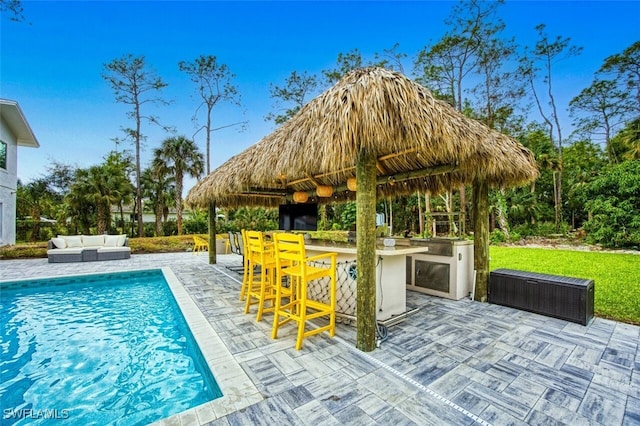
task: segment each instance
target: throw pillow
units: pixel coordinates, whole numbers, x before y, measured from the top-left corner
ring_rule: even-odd
[[[108,235],[106,236],[105,237],[105,246],[108,247],[117,247],[120,237],[119,235]]]
[[[82,238],[82,243],[84,247],[90,247],[103,246],[104,244],[104,235],[99,235],[89,236],[83,235]]]
[[[83,247],[82,240],[81,236],[77,235],[79,236],[63,236],[64,239],[68,248],[79,248]]]
[[[53,244],[56,248],[60,248],[63,249],[67,247],[66,243],[64,238],[52,238],[51,240]]]

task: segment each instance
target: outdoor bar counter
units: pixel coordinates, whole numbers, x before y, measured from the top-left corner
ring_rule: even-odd
[[[375,254],[377,258],[376,267],[376,302],[377,320],[382,321],[389,320],[396,316],[403,314],[407,311],[406,302],[406,256],[418,253],[427,253],[429,247],[419,246],[405,246],[385,247],[381,240],[377,244]],[[357,302],[357,288],[356,284],[357,274],[356,266],[357,250],[355,243],[345,243],[317,240],[310,240],[305,245],[307,256],[313,256],[330,252],[337,252],[337,312],[348,317],[355,317]],[[327,283],[320,282],[310,286],[309,292],[322,299],[327,297],[326,293]]]

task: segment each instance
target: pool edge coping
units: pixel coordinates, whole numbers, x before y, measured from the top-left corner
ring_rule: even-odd
[[[151,424],[157,425],[172,424],[181,424],[180,419],[190,420],[189,423],[196,419],[199,424],[204,424],[256,403],[264,399],[252,381],[228,349],[173,271],[170,267],[160,267],[162,272],[177,303],[210,370],[213,374],[223,395],[213,400],[157,421]]]

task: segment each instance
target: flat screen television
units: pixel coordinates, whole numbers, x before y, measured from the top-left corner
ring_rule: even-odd
[[[317,220],[318,214],[317,203],[303,203],[299,204],[285,204],[279,206],[279,229],[288,231],[295,230],[306,230],[313,231],[317,230]]]

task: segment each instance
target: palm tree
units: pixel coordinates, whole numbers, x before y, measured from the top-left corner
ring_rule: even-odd
[[[79,220],[83,228],[83,232],[88,233],[88,225],[92,212],[87,210],[85,206],[95,206],[97,230],[99,234],[105,233],[110,229],[111,221],[111,206],[120,205],[126,200],[131,199],[134,189],[126,173],[126,162],[119,161],[111,154],[102,165],[93,166],[88,169],[77,170],[75,182],[70,186],[70,192],[67,198],[67,202],[79,215]]]
[[[624,151],[622,156],[626,160],[640,160],[640,116],[627,124],[625,128],[619,132],[617,136]]]
[[[42,215],[51,205],[52,195],[48,187],[48,183],[45,179],[41,178],[33,181],[25,185],[21,185],[18,181],[17,192],[17,197],[18,211],[31,216],[33,223],[31,237],[32,242],[38,241],[40,233],[40,219]]]
[[[124,204],[129,204],[133,201],[134,188],[129,177],[133,174],[134,166],[132,157],[116,151],[112,151],[106,158],[104,165],[110,177],[110,183],[114,192],[119,195],[118,206],[122,228],[121,232],[125,234],[124,225]]]
[[[155,216],[155,236],[163,236],[163,219],[165,210],[171,201],[175,196],[175,192],[174,178],[170,174],[164,162],[154,159],[152,165],[144,170],[141,177],[142,191],[143,196],[150,201],[153,207],[153,211]]]
[[[175,179],[175,195],[177,218],[178,235],[182,235],[182,203],[183,181],[185,174],[198,179],[203,173],[204,165],[203,156],[195,143],[184,136],[169,137],[163,141],[161,147],[154,151],[155,162],[162,162],[169,172],[173,174]]]

